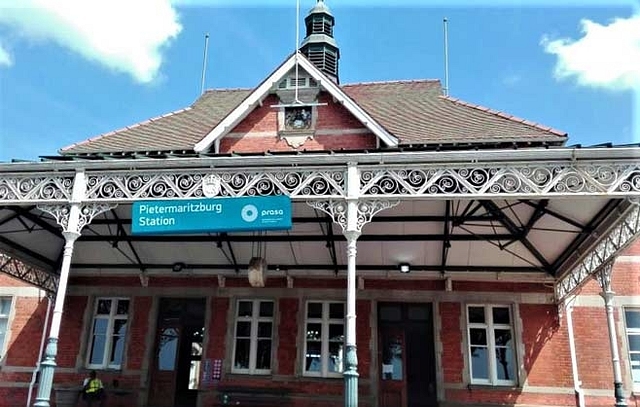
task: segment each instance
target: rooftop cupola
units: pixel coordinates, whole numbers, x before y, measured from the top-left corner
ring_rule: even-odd
[[[318,68],[337,83],[339,82],[338,67],[339,49],[333,35],[334,18],[329,9],[323,0],[317,0],[316,4],[309,12],[305,19],[306,31],[306,35],[299,50]]]

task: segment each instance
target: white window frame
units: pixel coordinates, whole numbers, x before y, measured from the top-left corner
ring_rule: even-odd
[[[346,314],[346,303],[343,301],[332,301],[308,300],[305,305],[304,314],[303,337],[304,342],[302,358],[302,368],[303,376],[330,378],[339,378],[343,377],[344,367],[344,359],[343,357],[341,372],[331,372],[328,370],[329,362],[329,326],[332,324],[342,324],[343,328],[343,332],[346,340],[346,330],[345,317],[339,319],[335,318],[333,319],[329,318],[330,304],[342,304]],[[321,340],[321,368],[319,372],[309,371],[306,370],[307,341],[307,325],[310,323],[317,323],[321,324],[322,333]],[[308,315],[309,304],[318,303],[322,304],[322,318],[309,318]],[[346,353],[346,344],[343,340],[343,349]]]
[[[519,373],[518,370],[518,356],[515,332],[515,324],[513,307],[507,304],[466,304],[465,311],[465,318],[467,326],[467,335],[466,339],[469,377],[472,384],[495,386],[517,386]],[[499,380],[497,374],[497,368],[495,358],[496,345],[494,331],[497,330],[510,330],[511,334],[512,342],[511,348],[514,360],[514,374],[515,376],[513,380]],[[489,379],[473,378],[473,358],[471,354],[472,343],[471,342],[471,329],[486,329]],[[506,308],[509,312],[509,318],[510,324],[493,324],[493,308]],[[471,323],[469,320],[469,308],[476,307],[484,309],[485,323]]]
[[[90,369],[122,369],[126,356],[127,340],[130,330],[130,318],[132,303],[131,299],[126,297],[95,297],[93,305],[93,309],[90,327],[89,326],[86,360],[86,366]],[[93,348],[94,331],[93,331],[95,323],[97,319],[108,319],[104,350],[102,357],[102,363],[91,363],[91,355]],[[123,346],[124,346],[121,364],[109,363],[108,359],[112,349],[113,343],[113,331],[116,320],[126,320],[127,324],[126,329]],[[111,307],[109,315],[97,315],[99,301],[103,300],[111,300]],[[125,300],[129,302],[128,311],[126,315],[117,315],[117,305],[119,300]]]
[[[640,392],[640,378],[639,381],[634,381],[633,374],[633,363],[631,359],[631,353],[636,354],[640,353],[639,351],[631,351],[630,346],[629,336],[640,336],[640,328],[629,328],[627,322],[626,317],[626,313],[630,311],[636,313],[640,314],[640,308],[636,307],[624,307],[624,319],[625,339],[627,347],[627,358],[629,365],[629,372],[631,380],[632,386],[634,392]],[[634,364],[638,365],[639,361]]]
[[[233,349],[231,362],[232,368],[232,373],[241,374],[264,375],[271,374],[274,359],[273,351],[275,338],[274,337],[275,328],[276,301],[269,299],[237,299],[236,304],[233,332]],[[258,333],[258,326],[260,322],[270,322],[272,327],[271,332],[271,361],[269,369],[256,369],[257,357]],[[237,341],[237,330],[238,322],[250,322],[251,326],[250,337],[249,369],[236,368],[235,365]],[[261,317],[259,314],[261,302],[271,302],[273,305],[273,315],[270,317]],[[239,304],[242,302],[248,302],[252,303],[252,317],[239,316],[238,313],[240,309]]]
[[[0,360],[3,360],[5,356],[5,350],[7,346],[9,338],[10,328],[10,322],[11,318],[10,318],[13,307],[13,297],[9,296],[0,296],[0,301],[5,301],[5,300],[9,302],[8,312],[5,314],[0,314],[0,320],[6,320],[6,326],[3,339],[0,343]]]

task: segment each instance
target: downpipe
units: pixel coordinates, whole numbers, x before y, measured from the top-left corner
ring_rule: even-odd
[[[577,361],[577,356],[574,335],[572,316],[573,306],[575,301],[575,297],[572,297],[565,302],[565,308],[570,350],[572,372],[574,388],[578,403],[578,407],[585,407],[585,402],[584,391],[581,387],[581,382],[579,379]]]

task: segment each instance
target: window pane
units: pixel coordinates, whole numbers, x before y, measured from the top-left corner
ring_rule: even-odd
[[[507,307],[494,307],[493,309],[492,307],[493,319],[493,323],[496,324],[506,324],[506,325],[510,324],[509,308]]]
[[[258,337],[261,338],[271,338],[272,334],[272,323],[270,322],[259,322],[258,327]]]
[[[307,342],[307,352],[305,358],[305,370],[311,372],[321,372],[321,342]]]
[[[262,339],[258,341],[257,345],[256,364],[256,369],[270,369],[271,355],[271,345],[272,341],[269,339]]]
[[[497,348],[495,354],[496,359],[497,377],[500,380],[515,380],[515,365],[512,348]]]
[[[640,329],[640,311],[636,310],[625,310],[625,320],[627,328],[636,328]]]
[[[107,299],[103,299],[98,301],[97,312],[98,315],[109,315],[111,310],[111,300]]]
[[[158,354],[158,366],[159,370],[174,370],[177,351],[178,337],[178,331],[174,328],[166,328],[161,332]]]
[[[118,300],[117,309],[117,314],[120,315],[126,315],[128,314],[129,304],[129,300]]]
[[[469,322],[472,323],[485,323],[484,307],[470,307],[468,308]]]
[[[342,342],[344,339],[344,325],[340,324],[330,324],[329,327],[329,340],[332,341],[338,341]]]
[[[121,365],[122,363],[124,348],[124,344],[125,340],[124,336],[120,336],[114,335],[112,338],[112,349],[109,362],[110,365]]]
[[[248,301],[240,301],[238,304],[238,313],[237,315],[241,317],[251,317],[252,315],[252,302]]]
[[[7,319],[0,319],[0,335],[4,335],[6,333],[7,323],[8,322]],[[2,348],[2,340],[0,340],[0,351]]]
[[[424,306],[409,306],[408,311],[408,317],[410,320],[419,321],[425,321],[429,319],[428,307]]]
[[[317,303],[310,302],[308,305],[307,317],[310,318],[322,318],[322,303]]]
[[[329,363],[328,368],[329,372],[342,372],[343,368],[343,344],[335,342],[329,344]]]
[[[640,334],[630,334],[628,335],[629,343],[629,350],[632,351],[640,351]]]
[[[94,324],[93,331],[94,335],[100,334],[101,335],[106,335],[107,333],[108,320],[103,318],[98,318],[94,320]]]
[[[321,340],[322,336],[322,326],[321,324],[309,323],[311,324],[307,324],[307,339],[310,340]]]
[[[260,317],[272,317],[274,312],[274,303],[270,301],[265,301],[260,303],[260,307],[259,314]]]
[[[344,319],[344,304],[340,303],[331,303],[329,306],[329,318],[332,319]]]
[[[234,365],[236,369],[249,369],[250,344],[250,339],[236,339],[236,347]]]
[[[92,342],[90,361],[91,364],[102,364],[103,362],[105,347],[106,339],[105,335],[94,335]]]
[[[195,360],[190,362],[189,379],[188,388],[191,390],[197,390],[199,385],[200,369],[201,362],[199,360]]]
[[[472,377],[475,379],[489,379],[489,373],[487,353],[487,349],[484,347],[471,347],[471,353]]]
[[[511,346],[511,334],[510,330],[496,329],[495,332],[495,342],[496,346]]]
[[[632,368],[632,374],[633,382],[636,383],[640,383],[640,366],[639,366]]]
[[[236,333],[236,337],[250,337],[251,333],[251,323],[247,321],[238,321],[237,324]]]
[[[381,306],[379,310],[380,312],[380,319],[386,321],[401,321],[401,310],[400,306],[389,305],[387,306]]]
[[[486,330],[481,328],[471,328],[470,331],[470,345],[487,345],[487,339]]]
[[[0,299],[0,315],[4,316],[8,316],[10,311],[11,299],[7,298],[4,298]]]

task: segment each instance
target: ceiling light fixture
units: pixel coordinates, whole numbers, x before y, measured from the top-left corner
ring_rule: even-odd
[[[183,262],[177,262],[172,265],[172,271],[175,272],[181,272],[185,267],[186,269],[186,264]]]
[[[405,274],[410,272],[410,264],[408,263],[400,263],[398,266],[398,268],[400,272]]]

